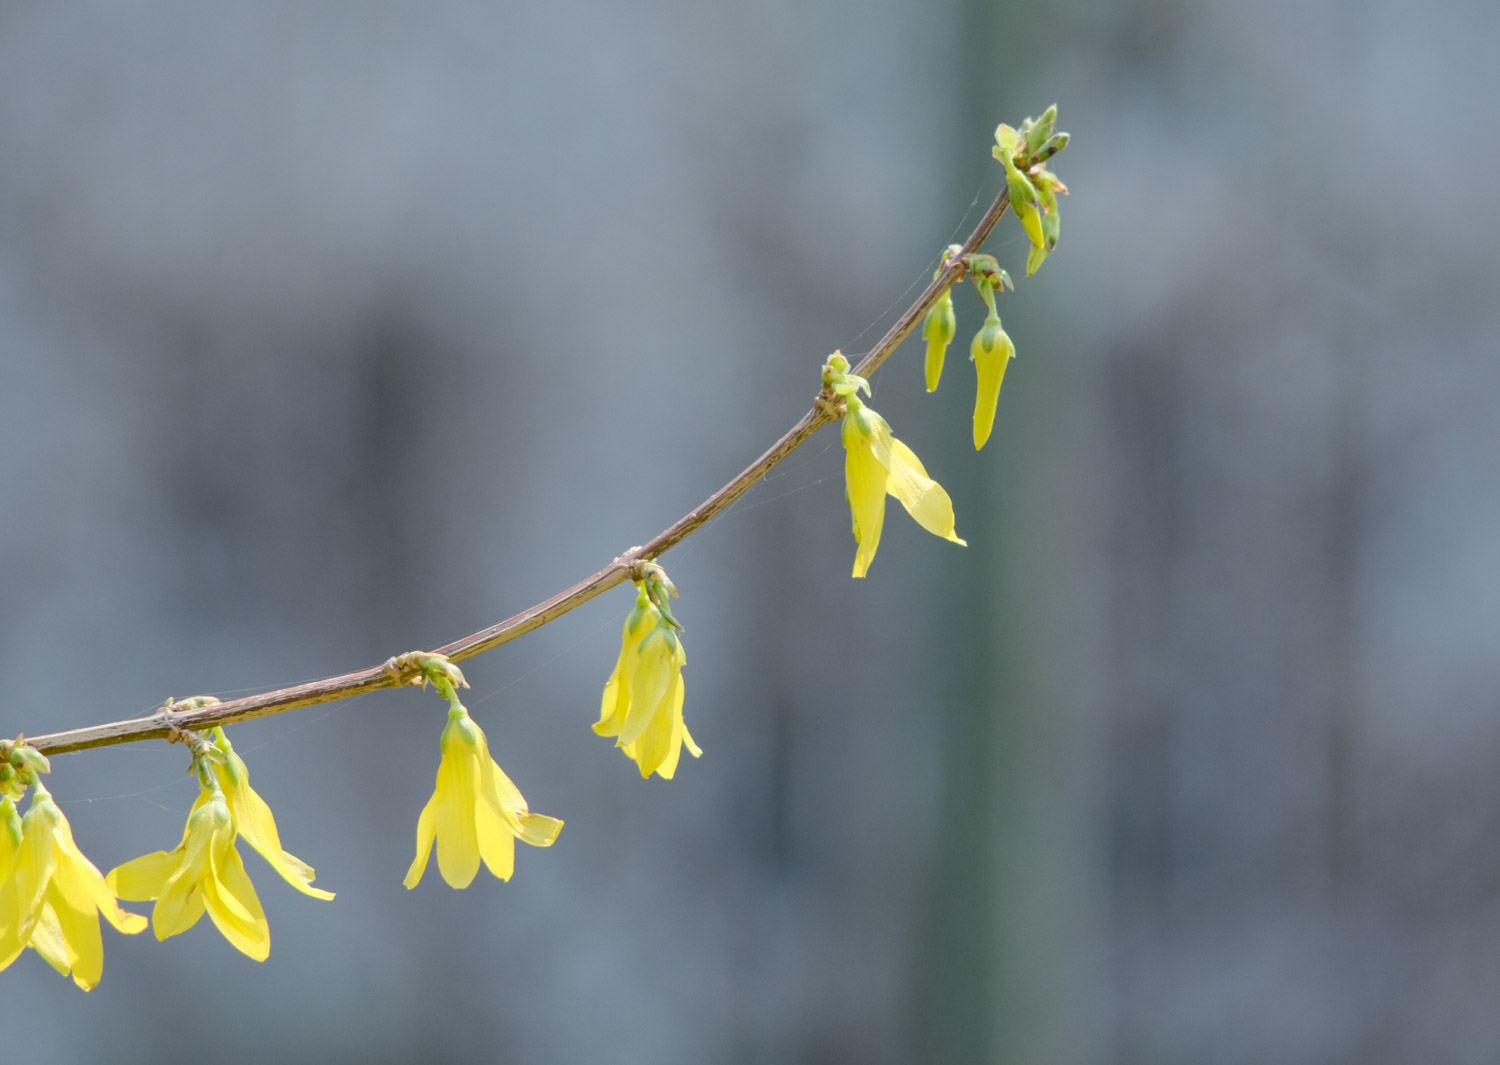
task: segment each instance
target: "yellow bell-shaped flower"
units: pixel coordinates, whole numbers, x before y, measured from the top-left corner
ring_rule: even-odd
[[[434,683],[450,702],[449,719],[441,738],[442,755],[434,793],[421,812],[417,830],[416,856],[403,882],[409,890],[421,881],[435,842],[441,876],[452,888],[466,888],[476,876],[481,860],[498,879],[508,880],[513,873],[514,841],[518,838],[532,846],[547,847],[554,842],[564,824],[562,820],[530,812],[523,796],[490,755],[484,734],[455,696],[451,685],[435,678]]]
[[[640,585],[636,605],[623,626],[621,652],[602,694],[600,720],[592,726],[597,735],[618,737],[616,745],[637,764],[644,779],[654,772],[666,779],[673,778],[684,745],[696,759],[702,753],[685,726],[683,711],[685,690],[681,674],[687,660],[681,638]]]
[[[17,820],[11,799],[0,800],[0,970],[7,966],[29,945],[62,975],[72,975],[75,984],[87,992],[97,985],[102,974],[103,949],[98,920],[100,913],[122,933],[136,934],[148,927],[146,917],[123,910],[100,872],[79,850],[65,817],[41,784],[36,782],[32,802],[24,819]]]
[[[123,899],[155,902],[151,920],[158,941],[186,931],[195,925],[205,912],[231,945],[256,961],[266,960],[270,947],[268,922],[236,848],[236,825],[223,792],[212,775],[200,771],[200,794],[190,812],[181,843],[172,851],[147,854],[110,871],[106,883]]]
[[[864,578],[877,550],[883,526],[886,494],[896,497],[915,520],[927,531],[964,546],[965,542],[956,535],[953,509],[950,497],[938,483],[929,478],[921,462],[907,446],[893,436],[889,426],[880,415],[854,395],[848,395],[841,433],[846,453],[846,493],[852,516],[853,530],[858,547],[853,568],[853,577]]]

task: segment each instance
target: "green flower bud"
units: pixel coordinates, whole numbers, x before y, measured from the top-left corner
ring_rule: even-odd
[[[953,305],[950,286],[942,295],[926,316],[921,334],[928,344],[924,363],[927,392],[933,392],[938,387],[946,351],[956,332],[956,316]]]

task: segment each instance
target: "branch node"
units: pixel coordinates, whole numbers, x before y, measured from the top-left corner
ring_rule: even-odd
[[[387,659],[382,668],[392,679],[394,686],[412,686],[425,687],[437,675],[445,676],[455,687],[469,687],[460,670],[444,655],[423,651],[412,651]]]

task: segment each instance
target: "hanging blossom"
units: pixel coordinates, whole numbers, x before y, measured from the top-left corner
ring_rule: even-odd
[[[236,824],[216,775],[199,759],[200,794],[192,806],[181,842],[172,851],[147,854],[110,871],[107,884],[123,899],[155,902],[151,921],[158,941],[188,931],[205,913],[230,944],[255,961],[265,961],[270,951],[269,927],[261,903],[235,846]]]
[[[514,869],[514,842],[517,838],[535,847],[551,846],[564,824],[563,820],[530,812],[525,799],[489,753],[486,736],[457,698],[456,686],[468,686],[458,668],[439,655],[423,658],[423,681],[429,681],[449,701],[449,717],[440,741],[442,754],[434,792],[419,816],[415,857],[403,882],[409,890],[421,881],[435,843],[440,874],[452,888],[467,888],[476,877],[481,861],[500,880],[509,880]]]
[[[676,596],[676,589],[659,565],[646,562],[637,581],[637,600],[623,627],[620,655],[602,693],[600,719],[592,726],[597,735],[617,737],[616,745],[636,763],[644,779],[655,773],[667,780],[674,776],[684,745],[695,759],[703,754],[687,729],[683,716],[685,690],[681,672],[687,661],[680,634],[681,626],[670,613],[669,596]]]
[[[917,456],[893,435],[887,422],[873,409],[864,404],[855,393],[862,388],[868,396],[870,387],[863,378],[848,372],[849,362],[837,351],[825,365],[824,378],[836,395],[842,396],[845,410],[840,434],[846,451],[846,497],[851,511],[853,532],[858,546],[852,576],[864,577],[876,553],[883,526],[886,494],[896,497],[924,530],[961,545],[967,544],[956,535],[952,501],[944,489],[929,477]]]
[[[107,880],[122,898],[154,902],[153,925],[159,941],[191,929],[206,912],[229,943],[252,959],[263,962],[270,952],[269,924],[235,845],[238,838],[246,839],[292,887],[315,898],[332,899],[333,893],[310,886],[315,874],[311,866],[282,849],[274,817],[264,799],[250,786],[248,769],[221,728],[215,728],[208,738],[189,732],[181,733],[192,745],[200,793],[191,810],[182,839],[173,851],[147,854],[112,870]]]
[[[71,975],[76,985],[87,992],[97,985],[103,973],[103,947],[98,918],[101,914],[120,932],[133,935],[146,929],[147,918],[122,909],[102,874],[79,850],[67,820],[36,774],[51,769],[44,756],[32,749],[13,744],[8,753],[0,799],[0,969],[6,968],[28,945],[62,975]],[[27,785],[33,788],[31,802],[24,818],[18,816],[14,800]]]

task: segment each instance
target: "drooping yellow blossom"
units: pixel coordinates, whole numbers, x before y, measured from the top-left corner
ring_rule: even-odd
[[[896,497],[918,524],[934,534],[962,545],[966,543],[956,535],[953,508],[947,492],[928,476],[918,457],[893,435],[884,419],[855,395],[847,395],[841,434],[846,453],[846,493],[852,516],[854,534],[858,547],[852,573],[855,578],[864,577],[875,555],[882,532],[886,493]]]
[[[996,309],[996,292],[1014,287],[1007,272],[999,268],[993,256],[972,256],[970,276],[988,310],[987,318],[971,344],[971,360],[975,365],[978,382],[973,420],[973,439],[976,450],[981,449],[990,435],[996,413],[999,393],[1008,364],[1015,355],[1014,345],[1003,328]]]
[[[592,727],[598,735],[618,737],[616,745],[637,764],[644,779],[654,772],[667,780],[674,776],[684,744],[695,759],[702,753],[685,726],[683,712],[685,690],[681,674],[686,661],[684,646],[673,624],[652,601],[644,581],[639,583],[637,601],[623,628],[621,652],[603,691],[600,718]]]
[[[453,888],[466,888],[476,876],[481,860],[494,876],[507,881],[513,873],[515,838],[539,848],[552,845],[564,824],[562,820],[530,812],[524,797],[491,757],[484,734],[457,699],[452,683],[440,674],[428,676],[450,702],[449,719],[441,738],[442,755],[433,794],[421,812],[417,829],[416,856],[403,882],[409,890],[421,881],[435,842],[441,877]]]
[[[62,975],[71,975],[76,985],[87,992],[97,985],[103,972],[103,948],[98,919],[101,913],[117,930],[131,935],[145,930],[147,918],[123,910],[100,872],[78,849],[67,820],[38,780],[25,818],[18,821],[11,798],[0,800],[0,970],[9,965],[27,945],[32,947]]]
[[[934,392],[938,386],[943,367],[946,350],[956,333],[956,318],[950,289],[945,290],[924,320],[922,335],[927,344],[924,365],[926,388],[929,393]]]
[[[112,870],[105,879],[120,898],[138,901],[156,900],[151,920],[158,941],[189,930],[206,913],[232,946],[256,961],[265,961],[270,949],[269,927],[261,905],[235,846],[236,823],[215,775],[199,762],[200,794],[191,810],[181,843],[172,851],[147,854]]]
[[[316,870],[282,848],[273,814],[268,805],[250,785],[248,769],[229,741],[222,728],[215,728],[212,733],[214,746],[219,753],[211,761],[239,836],[261,854],[278,874],[301,893],[325,900],[334,898],[333,892],[311,887]]]

